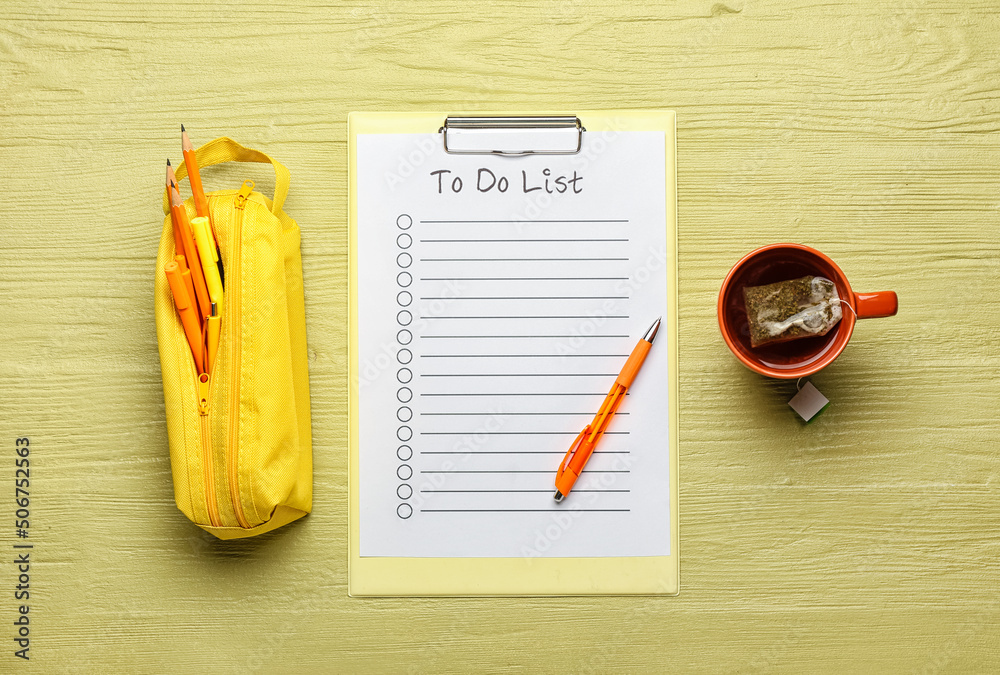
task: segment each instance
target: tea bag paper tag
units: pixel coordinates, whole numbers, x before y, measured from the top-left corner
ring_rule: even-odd
[[[787,404],[807,423],[829,404],[829,400],[810,382],[806,383]]]

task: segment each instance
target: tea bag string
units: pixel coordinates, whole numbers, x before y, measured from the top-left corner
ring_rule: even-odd
[[[848,307],[854,315],[857,320],[858,316],[853,307],[845,300],[837,298],[835,299],[830,299],[830,302],[836,302],[840,304]],[[801,382],[804,377],[801,377],[796,380],[796,387],[798,391],[801,391]]]
[[[854,315],[856,319],[858,319],[858,315],[852,306],[845,300],[838,298],[831,298],[829,302],[836,302],[840,304],[848,307]]]

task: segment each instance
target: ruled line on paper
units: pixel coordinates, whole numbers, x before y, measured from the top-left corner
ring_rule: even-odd
[[[452,301],[461,300],[600,300],[605,299],[624,300],[628,299],[628,296],[462,296],[448,299]],[[442,300],[438,297],[420,297],[419,300]]]
[[[423,513],[516,513],[526,513],[565,512],[554,506],[546,509],[422,509],[419,510]],[[614,509],[577,508],[573,512],[630,512],[630,508]]]
[[[473,315],[465,316],[446,316],[420,315],[419,318],[423,320],[441,319],[454,320],[490,319],[503,320],[524,320],[547,319],[589,319],[593,320],[608,319],[628,319],[628,315],[601,315],[597,316],[585,315],[552,315],[530,316],[502,315],[489,315],[477,316]]]
[[[447,493],[541,493],[552,494],[552,488],[544,488],[542,489],[423,489],[419,491],[422,493],[430,494]],[[597,489],[575,488],[573,492],[580,493],[629,493],[630,489]]]
[[[546,223],[566,223],[570,224],[579,223],[628,223],[629,219],[549,219],[525,220],[420,220],[419,222],[423,224],[502,224],[506,223],[517,224]]]
[[[628,276],[624,277],[421,277],[420,281],[557,281],[615,280],[628,280]]]
[[[477,434],[486,435],[525,435],[529,436],[538,435],[554,435],[575,436],[579,434],[579,430],[574,430],[565,432],[559,431],[531,431],[509,432],[498,431],[494,432],[488,431],[478,431]],[[448,436],[452,435],[463,436],[471,434],[467,431],[421,431],[419,435],[434,436]],[[630,431],[605,431],[604,436],[625,435],[629,435]],[[462,453],[465,454],[476,454],[474,453]]]
[[[474,452],[460,451],[421,451],[420,454],[427,455],[464,455],[468,456],[481,455],[556,455],[562,456],[567,453],[564,451],[478,451]],[[594,451],[593,455],[628,455],[631,451]]]
[[[420,243],[476,243],[480,242],[487,243],[573,243],[579,242],[596,243],[628,242],[629,238],[567,238],[545,239],[516,239],[512,238],[490,239],[476,238],[478,239],[420,239]]]
[[[538,257],[532,258],[523,257],[515,258],[497,258],[421,258],[420,262],[607,262],[628,261],[628,258],[590,257],[565,257],[543,258]]]
[[[528,358],[550,358],[557,359],[566,357],[571,358],[580,358],[584,357],[597,358],[627,358],[628,354],[621,355],[617,354],[612,355],[600,354],[563,354],[559,355],[547,354],[421,354],[420,358]]]
[[[421,373],[420,377],[598,377],[613,378],[617,377],[618,373]]]
[[[427,392],[420,392],[419,396],[436,397],[463,396],[516,396],[520,397],[539,396],[582,396],[603,397],[607,395],[607,392],[593,392],[589,393],[581,392],[519,392],[515,393],[503,392],[458,393],[446,392],[433,393]],[[631,392],[626,392],[627,397]]]
[[[589,335],[585,336],[568,334],[570,335],[422,335],[420,339],[522,339],[579,338],[581,339],[598,338],[628,338],[628,335]]]
[[[545,474],[554,475],[554,470],[421,470],[420,473],[425,474],[441,474],[445,473],[456,474]],[[626,474],[631,472],[628,470],[598,470],[584,469],[580,474],[592,474],[596,473],[607,474]]]
[[[486,412],[469,412],[461,411],[459,412],[420,412],[420,416],[488,416],[492,415],[509,416],[578,416],[593,415],[595,411],[567,412],[529,412],[525,411],[517,412],[496,412],[492,411]],[[628,416],[630,412],[617,412],[615,417]]]
[[[492,374],[472,373],[421,373],[420,377],[436,378],[451,377],[593,377],[612,378],[617,377],[617,373],[608,374],[604,373],[545,373],[541,374],[537,373],[496,373]]]

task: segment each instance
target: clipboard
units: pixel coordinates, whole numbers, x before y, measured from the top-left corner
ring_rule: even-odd
[[[675,112],[603,110],[569,115],[531,114],[449,115],[442,113],[350,113],[348,120],[349,154],[349,555],[349,596],[545,596],[568,595],[676,595],[679,590],[678,474],[677,434],[678,428],[676,181]],[[666,346],[669,364],[669,431],[665,451],[669,452],[669,555],[606,557],[401,557],[361,555],[359,408],[360,399],[358,243],[358,136],[369,134],[436,134],[445,153],[502,155],[517,163],[519,157],[546,154],[586,154],[588,138],[620,131],[662,131],[664,141],[667,264],[666,283],[667,311],[662,323],[669,338]],[[552,467],[553,479],[558,458]]]

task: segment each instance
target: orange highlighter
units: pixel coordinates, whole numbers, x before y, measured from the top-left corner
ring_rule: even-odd
[[[660,325],[659,317],[637,343],[595,417],[580,433],[575,439],[559,467],[555,482],[556,491],[554,497],[556,502],[561,502],[571,491],[618,408],[624,399],[626,393],[644,362]]]
[[[187,266],[185,255],[175,255],[174,259],[178,266],[179,271],[183,280],[189,297],[194,298],[196,297],[191,274]]]
[[[204,345],[202,338],[199,318],[194,299],[188,292],[190,285],[186,284],[179,266],[177,262],[169,262],[163,267],[172,292],[175,304],[188,340],[198,373],[205,372],[204,361]]]

